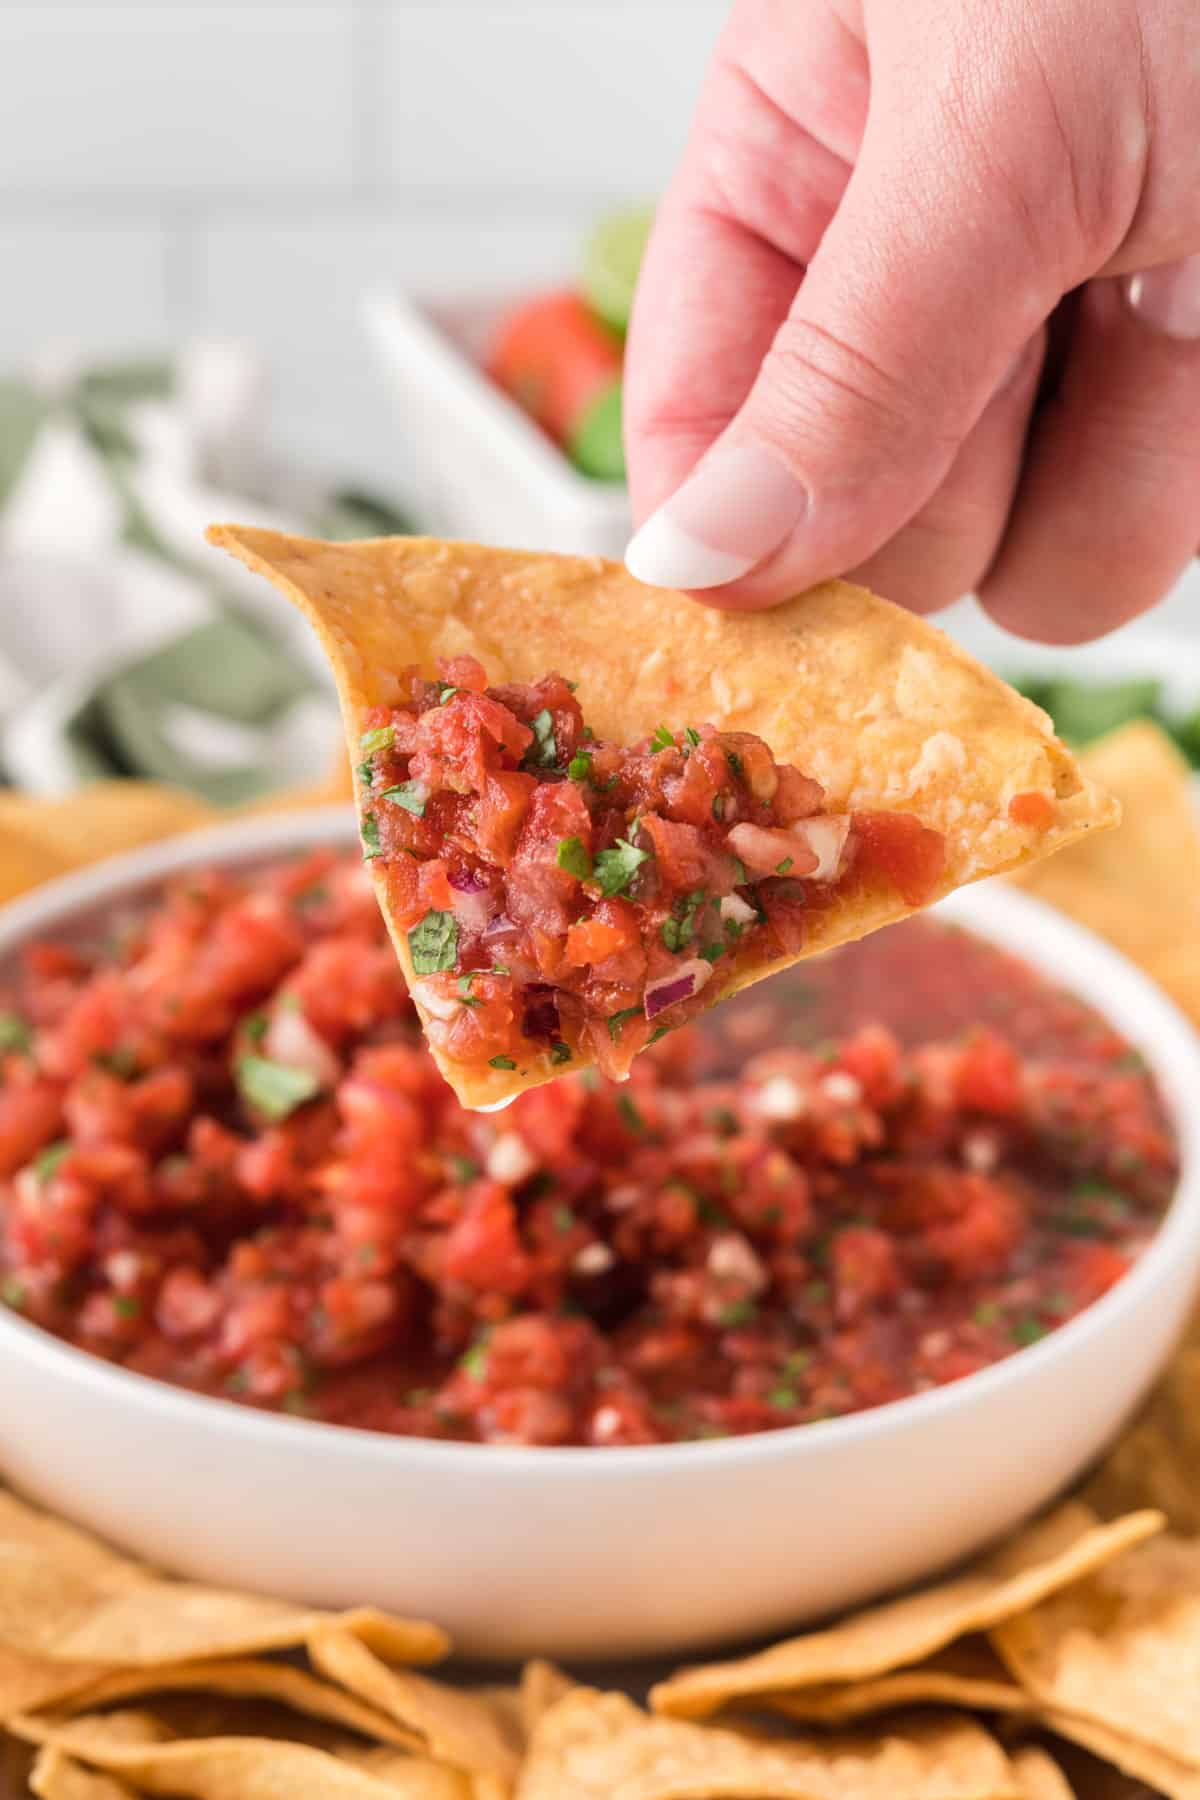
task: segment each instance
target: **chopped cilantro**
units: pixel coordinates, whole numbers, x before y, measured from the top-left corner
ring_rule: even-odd
[[[516,1063],[511,1057],[500,1055],[489,1059],[489,1066],[499,1070],[513,1070],[517,1067]]]
[[[972,1315],[975,1323],[982,1327],[988,1327],[998,1322],[1001,1315],[1001,1309],[995,1301],[983,1302],[976,1306]]]
[[[491,1333],[485,1328],[460,1359],[459,1366],[476,1381],[482,1380],[486,1375],[488,1356],[488,1343]]]
[[[698,747],[702,741],[699,732],[690,726],[685,727],[685,735],[691,748]]]
[[[1146,1066],[1145,1060],[1141,1053],[1134,1049],[1126,1049],[1117,1060],[1115,1066],[1121,1072],[1140,1072],[1145,1070]]]
[[[813,1304],[820,1304],[826,1301],[829,1295],[829,1283],[819,1279],[808,1282],[805,1289],[806,1298]]]
[[[0,1052],[29,1050],[32,1040],[32,1032],[26,1021],[14,1011],[0,1012]]]
[[[1017,1321],[1012,1325],[1010,1334],[1014,1342],[1021,1346],[1028,1346],[1038,1341],[1047,1334],[1047,1327],[1037,1319],[1030,1315]]]
[[[649,741],[649,750],[651,754],[656,754],[666,749],[676,747],[674,736],[664,724],[660,724]]]
[[[701,947],[698,953],[700,957],[710,963],[714,963],[722,957],[727,947],[719,943],[707,946]]]
[[[780,875],[784,875],[788,873],[794,865],[794,858],[788,856],[776,865],[776,873]]]
[[[664,921],[661,927],[662,940],[668,949],[677,954],[690,943],[694,935],[696,915],[707,899],[705,890],[697,889],[688,894],[682,902],[676,902],[672,917]]]
[[[394,741],[394,726],[381,726],[365,732],[360,736],[359,747],[367,756],[371,756],[380,750],[391,748]]]
[[[556,1040],[551,1043],[550,1059],[553,1065],[563,1064],[572,1060],[572,1053],[568,1045],[560,1040]]]
[[[457,957],[459,932],[457,922],[451,912],[431,910],[406,934],[415,973],[423,975],[451,969]]]
[[[722,1107],[711,1109],[707,1116],[707,1121],[711,1128],[722,1136],[730,1136],[735,1134],[737,1130],[737,1118],[730,1108]]]
[[[740,859],[734,858],[735,872],[735,886],[743,886],[749,884],[749,877],[748,872]]]
[[[19,1311],[25,1307],[27,1297],[24,1285],[14,1277],[9,1276],[0,1281],[0,1302],[12,1309]]]
[[[800,1398],[797,1390],[788,1384],[782,1383],[770,1391],[767,1396],[768,1404],[775,1408],[782,1409],[788,1409],[795,1408],[799,1403]]]
[[[374,814],[369,811],[363,814],[361,822],[361,834],[363,846],[363,860],[372,860],[383,854],[379,838],[378,822]]]
[[[568,775],[570,779],[576,782],[590,781],[593,758],[591,752],[583,751],[578,751],[571,758],[568,765]]]
[[[574,1212],[567,1206],[560,1204],[553,1209],[553,1222],[557,1231],[565,1235],[573,1230],[577,1222]]]
[[[142,1311],[140,1298],[133,1295],[118,1294],[113,1296],[113,1308],[119,1317],[129,1319],[138,1317]]]
[[[577,692],[580,684],[576,681],[567,680],[566,683],[568,690],[573,694]]]
[[[741,757],[737,753],[726,750],[726,757],[727,763],[731,772],[736,779],[743,779],[743,766]]]
[[[711,807],[712,817],[718,821],[722,821],[724,817],[725,807],[725,800],[723,795],[719,793],[714,796]]]
[[[595,859],[594,875],[604,896],[611,897],[624,892],[639,868],[650,858],[651,853],[640,849],[620,837],[614,847],[600,852]]]
[[[722,1307],[718,1315],[718,1324],[724,1328],[736,1327],[752,1322],[757,1317],[757,1307],[753,1300],[746,1298],[730,1302]]]
[[[611,1040],[616,1042],[624,1025],[629,1019],[641,1016],[643,1012],[643,1008],[639,1006],[633,1006],[619,1011],[608,1017],[607,1022]]]
[[[558,749],[555,734],[553,716],[549,709],[543,709],[529,722],[535,739],[525,752],[521,766],[527,768],[555,768],[558,758]]]
[[[1054,1216],[1049,1221],[1050,1227],[1059,1234],[1074,1238],[1085,1239],[1098,1239],[1106,1236],[1106,1228],[1103,1223],[1084,1214],[1070,1213]]]
[[[310,1071],[255,1055],[248,1055],[239,1059],[235,1071],[236,1082],[243,1099],[256,1110],[275,1122],[281,1121],[320,1092],[320,1081]]]
[[[34,1171],[39,1182],[47,1182],[52,1178],[72,1147],[69,1141],[61,1140],[46,1147],[38,1153],[33,1162]]]
[[[116,1045],[111,1050],[97,1052],[93,1059],[95,1065],[123,1081],[131,1080],[138,1073],[139,1065],[136,1053],[127,1045]]]
[[[581,880],[590,879],[592,871],[592,862],[588,850],[579,836],[571,836],[558,841],[556,852],[556,862],[558,867]]]
[[[390,802],[419,817],[423,817],[428,796],[422,784],[413,779],[382,791],[379,797]]]
[[[626,1094],[622,1093],[617,1096],[617,1107],[625,1127],[636,1134],[643,1134],[646,1129],[645,1122],[631,1097]]]
[[[715,1226],[723,1226],[729,1223],[728,1214],[719,1204],[706,1195],[699,1195],[696,1202],[699,1218],[702,1223]]]
[[[357,773],[359,781],[366,787],[370,787],[372,783],[374,774],[374,768],[372,762],[364,761],[357,766]]]
[[[439,704],[444,706],[461,690],[455,685],[447,683],[440,684],[439,695]]]
[[[461,1154],[452,1152],[448,1158],[452,1172],[456,1181],[464,1184],[477,1178],[481,1172],[481,1165],[471,1158]]]
[[[647,1048],[656,1043],[666,1036],[671,1028],[666,1025],[659,1025],[647,1041]]]
[[[813,1353],[808,1350],[798,1350],[788,1354],[782,1366],[782,1372],[785,1378],[793,1380],[800,1374],[809,1367],[813,1359]]]

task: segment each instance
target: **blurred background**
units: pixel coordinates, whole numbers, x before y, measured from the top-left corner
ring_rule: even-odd
[[[630,525],[620,467],[621,336],[650,209],[675,160],[728,0],[2,0],[0,17],[0,782],[45,797],[111,776],[151,779],[224,807],[328,775],[337,731],[327,683],[304,630],[271,595],[202,543],[205,524],[227,516],[336,536],[411,529],[620,556]],[[1190,580],[1153,619],[1084,656],[1088,681],[1104,687],[1098,716],[1088,689],[1079,730],[1151,709],[1189,720],[1200,757],[1200,642],[1191,650],[1197,589]],[[1012,646],[962,606],[949,624],[1012,674],[1048,683],[1081,662]]]

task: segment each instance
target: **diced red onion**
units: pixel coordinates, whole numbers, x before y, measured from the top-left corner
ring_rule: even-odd
[[[558,1006],[553,989],[545,984],[532,984],[526,991],[526,1002],[522,1024],[524,1036],[531,1038],[553,1038],[558,1036],[560,1027]]]
[[[783,829],[740,822],[730,830],[726,839],[726,847],[743,862],[748,870],[758,876],[769,876],[780,872],[802,878],[812,873],[815,857],[796,828]],[[780,864],[790,865],[781,871]]]
[[[719,905],[719,914],[723,922],[730,922],[734,924],[744,926],[756,921],[759,916],[755,908],[736,894],[731,894],[722,898]]]
[[[481,891],[473,890],[455,892],[454,915],[469,933],[484,933],[492,921],[497,903],[485,886]]]
[[[478,872],[465,869],[450,869],[447,878],[451,887],[461,893],[478,893],[486,890],[488,886],[487,879]]]
[[[491,949],[504,942],[516,941],[523,936],[523,928],[502,912],[490,922],[482,935],[482,942]]]
[[[705,984],[713,973],[712,964],[700,959],[689,959],[667,976],[647,984],[644,996],[644,1011],[647,1019],[653,1019],[667,1009],[693,997]]]
[[[817,860],[817,867],[809,872],[807,879],[824,882],[834,880],[840,872],[851,822],[849,815],[815,816],[795,823],[789,829],[790,834],[804,842]]]

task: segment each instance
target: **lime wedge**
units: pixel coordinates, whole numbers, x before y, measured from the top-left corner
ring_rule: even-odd
[[[567,446],[568,455],[581,472],[598,480],[619,481],[626,477],[622,435],[621,384],[618,379],[587,408]]]
[[[639,269],[654,215],[653,207],[643,206],[609,214],[598,222],[585,247],[581,277],[582,295],[596,315],[616,331],[623,334],[628,326]]]

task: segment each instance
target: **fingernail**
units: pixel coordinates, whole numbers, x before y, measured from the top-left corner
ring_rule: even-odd
[[[1166,335],[1181,339],[1200,339],[1200,254],[1189,258],[1133,275],[1127,282],[1127,298],[1131,310],[1148,326]]]
[[[643,524],[626,549],[626,566],[637,579],[653,585],[691,589],[719,587],[742,576],[778,547],[799,522],[807,507],[807,494],[781,461],[764,449],[748,445],[718,450],[705,459],[683,486]]]

